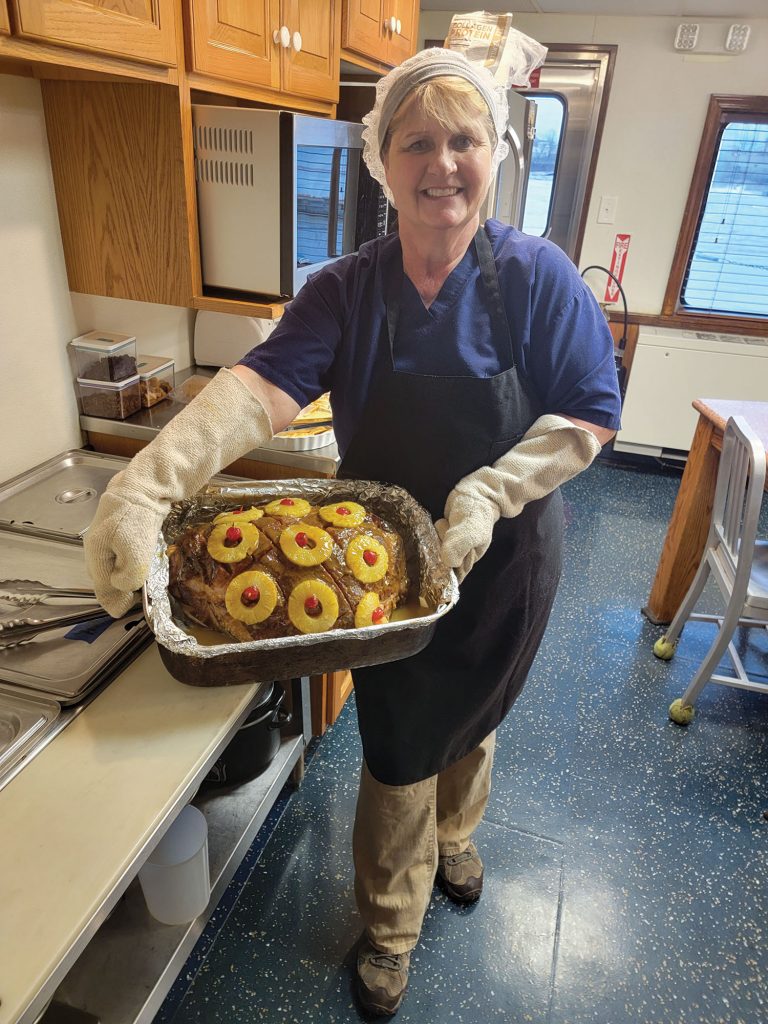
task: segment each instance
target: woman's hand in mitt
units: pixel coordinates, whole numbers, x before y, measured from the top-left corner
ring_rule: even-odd
[[[455,570],[457,579],[461,583],[475,563],[484,555],[490,545],[494,526],[499,517],[498,508],[493,502],[462,493],[454,489],[448,497],[445,508],[445,518],[437,521],[435,527],[441,542],[441,559],[445,565]]]
[[[126,614],[137,602],[136,591],[140,589],[147,577],[160,530],[166,511],[158,506],[139,504],[118,493],[112,493],[108,490],[101,499],[96,517],[84,540],[86,563],[93,582],[97,600],[112,617],[118,618]]]
[[[520,441],[491,466],[484,466],[460,480],[446,501],[445,519],[437,521],[436,528],[442,542],[441,558],[448,567],[454,568],[460,583],[478,559],[484,555],[491,543],[493,528],[499,517],[515,518],[528,503],[542,498],[589,466],[600,450],[602,441],[613,435],[612,430],[554,414],[547,414],[536,420]]]
[[[184,410],[174,417],[152,442],[132,459],[127,468],[113,478],[101,499],[93,523],[84,541],[86,565],[94,585],[96,597],[108,613],[115,617],[125,615],[135,602],[135,593],[146,580],[162,523],[172,503],[194,494],[224,467],[270,439],[273,433],[269,412],[239,375],[224,368]],[[279,414],[281,419],[298,411],[298,404],[288,399],[288,412]]]

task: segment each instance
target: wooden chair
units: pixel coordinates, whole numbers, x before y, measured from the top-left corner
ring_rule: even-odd
[[[718,632],[710,648],[682,697],[674,701],[669,708],[669,717],[679,725],[688,725],[694,716],[694,705],[704,686],[710,682],[768,693],[768,683],[750,679],[732,641],[737,626],[768,628],[768,541],[756,539],[766,474],[766,452],[760,440],[742,417],[733,417],[727,422],[719,467],[710,529],[701,562],[693,581],[665,635],[654,643],[654,654],[662,660],[670,660],[674,654],[685,623],[690,620],[708,621],[717,624]],[[723,615],[694,614],[693,610],[711,574],[727,604]],[[730,656],[735,675],[715,674],[715,670],[726,650]]]

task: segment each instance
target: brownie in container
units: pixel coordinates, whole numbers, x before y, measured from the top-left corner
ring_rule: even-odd
[[[74,353],[77,379],[93,381],[123,381],[137,374],[136,337],[108,332],[92,331],[73,340],[70,345]]]
[[[77,379],[83,414],[90,416],[112,419],[124,419],[141,409],[140,377],[136,374],[126,380],[118,382]]]

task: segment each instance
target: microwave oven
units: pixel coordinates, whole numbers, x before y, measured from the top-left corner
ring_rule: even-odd
[[[195,165],[203,286],[256,295],[291,298],[302,287],[310,273],[355,250],[364,242],[387,233],[389,209],[382,187],[372,178],[362,158],[362,125],[278,110],[224,107],[195,104],[193,110]]]

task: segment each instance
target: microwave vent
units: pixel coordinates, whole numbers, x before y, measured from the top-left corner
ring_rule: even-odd
[[[197,125],[196,130],[196,141],[198,150],[203,149],[214,152],[253,154],[253,130],[245,129]]]
[[[198,182],[228,185],[253,187],[254,181],[254,173],[253,164],[217,159],[204,159],[197,158],[195,163]]]

